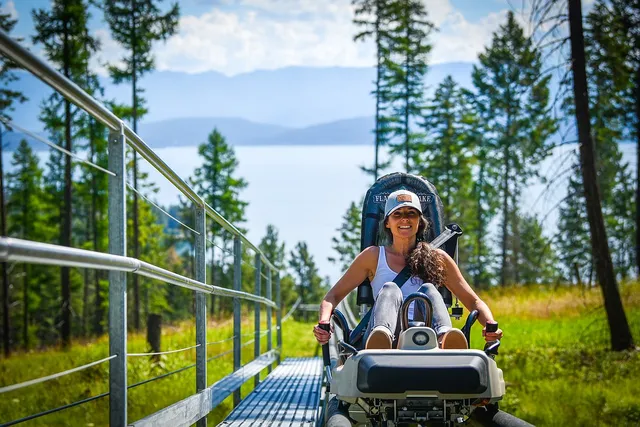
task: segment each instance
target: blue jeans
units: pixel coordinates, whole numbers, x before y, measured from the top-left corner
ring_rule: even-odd
[[[378,326],[384,326],[389,329],[393,335],[394,346],[396,343],[401,331],[400,311],[404,298],[401,290],[394,282],[387,282],[383,286],[376,299],[364,338],[365,342],[372,330]],[[417,290],[427,295],[431,302],[433,307],[432,318],[432,327],[438,336],[452,329],[452,325],[448,311],[441,295],[434,285],[430,283],[425,283]],[[414,310],[414,312],[421,312],[421,310]]]

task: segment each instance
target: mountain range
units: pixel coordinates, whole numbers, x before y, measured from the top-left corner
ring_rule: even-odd
[[[371,139],[370,131],[372,127],[375,103],[372,94],[375,69],[352,67],[288,67],[275,70],[262,70],[231,76],[210,72],[196,74],[162,71],[154,72],[139,81],[149,111],[139,125],[140,134],[153,146],[183,145],[201,141],[216,125],[232,144],[360,144]],[[52,93],[52,89],[27,72],[19,72],[19,81],[11,83],[26,95],[29,100],[17,106],[12,115],[17,124],[33,132],[41,133],[44,127],[38,118],[42,101]],[[471,63],[445,63],[431,66],[425,81],[427,94],[432,93],[436,85],[450,74],[463,86],[470,86]],[[130,102],[130,87],[126,85],[113,85],[108,77],[100,77],[104,89],[104,99],[126,103]]]

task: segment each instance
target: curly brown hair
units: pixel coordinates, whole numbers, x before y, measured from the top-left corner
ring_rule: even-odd
[[[410,267],[412,275],[419,278],[426,283],[431,283],[437,286],[444,286],[446,279],[446,271],[444,261],[438,251],[429,244],[426,240],[426,235],[425,231],[429,224],[428,219],[421,215],[416,237],[417,243],[416,247],[410,252],[406,258],[406,264]],[[384,233],[389,243],[393,243],[393,237],[391,231],[386,226],[387,220],[385,217],[384,224]]]

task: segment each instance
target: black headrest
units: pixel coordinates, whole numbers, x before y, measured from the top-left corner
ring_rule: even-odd
[[[382,230],[380,226],[384,217],[384,208],[388,195],[399,189],[406,189],[416,194],[420,200],[423,214],[429,221],[429,226],[425,232],[425,237],[429,242],[439,235],[444,229],[444,218],[442,202],[434,185],[423,177],[399,172],[386,175],[378,179],[366,194],[363,205],[362,216],[361,243],[361,251],[367,247],[379,245]]]

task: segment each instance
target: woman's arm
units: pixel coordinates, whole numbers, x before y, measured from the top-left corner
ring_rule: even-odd
[[[368,277],[372,276],[372,268],[377,263],[378,247],[368,247],[357,256],[347,270],[334,286],[329,290],[320,304],[319,317],[319,323],[329,323],[334,307],[338,305],[345,297]],[[324,344],[331,338],[329,333],[315,326],[314,329],[314,334],[320,344]]]
[[[339,303],[353,290],[359,285],[368,277],[370,276],[372,260],[377,260],[378,247],[368,247],[357,256],[347,270],[334,286],[328,291],[320,305],[319,318],[319,323],[325,323],[329,322],[333,309]]]
[[[469,311],[478,310],[478,320],[484,327],[488,323],[496,323],[494,319],[491,311],[487,305],[474,291],[465,280],[456,263],[445,251],[438,249],[438,252],[441,256],[444,262],[446,271],[446,286],[462,303]],[[486,333],[483,328],[483,334],[488,342],[503,337],[501,329],[494,333]]]

